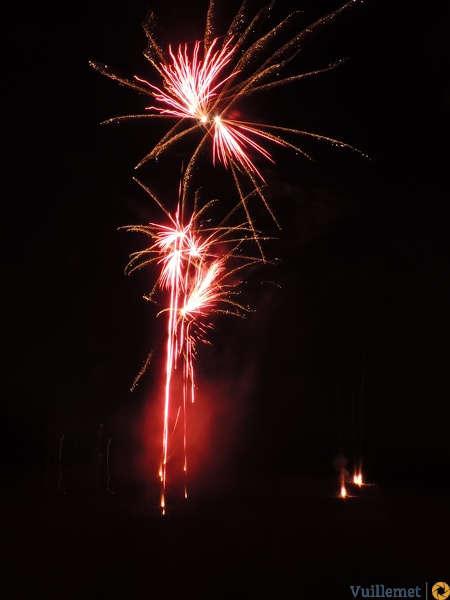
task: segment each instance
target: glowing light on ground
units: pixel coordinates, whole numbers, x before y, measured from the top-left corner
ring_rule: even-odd
[[[353,480],[354,484],[359,486],[363,485],[362,474],[360,473],[355,473],[353,477]]]

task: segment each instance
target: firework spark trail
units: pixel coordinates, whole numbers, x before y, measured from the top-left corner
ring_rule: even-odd
[[[212,229],[199,229],[197,224],[202,214],[212,203],[208,203],[186,220],[186,225],[182,218],[182,210],[179,203],[173,216],[164,208],[168,224],[151,223],[147,225],[135,225],[123,227],[125,230],[148,234],[153,242],[149,248],[133,253],[127,266],[128,274],[151,263],[156,263],[160,269],[158,278],[151,292],[145,299],[159,303],[155,298],[159,291],[164,293],[163,307],[158,314],[167,314],[162,452],[159,474],[161,482],[161,507],[164,515],[166,508],[167,467],[170,454],[170,435],[173,410],[173,382],[176,369],[182,364],[183,383],[182,402],[175,419],[175,429],[181,409],[183,417],[183,443],[184,451],[183,466],[186,498],[187,457],[186,418],[187,402],[193,403],[195,398],[195,383],[194,364],[197,342],[208,343],[207,333],[213,327],[210,318],[213,313],[225,313],[242,317],[251,310],[235,300],[240,280],[235,278],[238,272],[260,261],[260,257],[253,257],[242,252],[242,246],[248,240],[249,227],[245,224],[230,226],[222,225]],[[150,190],[141,184],[150,194]]]
[[[248,204],[248,193],[243,182],[238,184],[242,177],[261,201],[278,227],[280,227],[264,193],[265,178],[256,163],[258,157],[274,162],[270,151],[261,144],[265,143],[281,146],[311,160],[310,155],[296,143],[289,141],[292,136],[314,139],[349,149],[365,156],[361,151],[346,143],[320,134],[272,124],[247,122],[237,118],[239,101],[256,93],[266,92],[280,86],[333,69],[344,61],[336,61],[316,70],[283,77],[282,73],[299,53],[305,40],[364,0],[352,0],[293,35],[289,33],[302,12],[294,11],[273,27],[255,39],[255,33],[268,24],[275,2],[271,2],[251,16],[247,2],[243,2],[225,35],[221,37],[216,31],[214,20],[217,2],[211,0],[207,15],[204,39],[192,45],[181,44],[175,53],[170,45],[167,57],[153,33],[157,17],[150,11],[143,25],[148,43],[144,55],[156,70],[162,81],[161,87],[139,77],[129,79],[121,76],[105,64],[90,61],[91,66],[110,78],[152,97],[157,102],[147,107],[145,114],[119,116],[108,119],[103,123],[110,123],[133,119],[162,118],[175,119],[175,123],[146,156],[141,159],[136,168],[165,153],[183,138],[195,132],[201,134],[188,160],[182,184],[184,197],[188,194],[193,170],[207,143],[212,141],[212,163],[220,162],[225,168],[231,170],[239,198],[255,240],[258,236]],[[259,251],[264,259],[263,249],[257,240]]]

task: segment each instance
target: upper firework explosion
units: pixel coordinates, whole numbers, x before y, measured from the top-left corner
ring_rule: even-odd
[[[139,162],[136,168],[165,154],[177,143],[189,136],[193,141],[182,183],[182,193],[185,200],[192,177],[192,171],[203,151],[209,145],[213,164],[220,163],[231,172],[239,198],[239,202],[256,241],[258,237],[249,207],[249,199],[257,195],[277,225],[277,220],[264,194],[265,179],[258,161],[273,161],[269,146],[282,146],[310,159],[309,154],[293,141],[297,137],[308,137],[362,153],[348,144],[326,136],[265,122],[255,122],[241,119],[240,102],[252,96],[334,68],[344,61],[334,62],[316,70],[283,76],[287,67],[299,53],[305,38],[364,0],[351,0],[338,9],[292,35],[292,30],[300,16],[301,11],[294,11],[273,26],[270,22],[275,1],[252,13],[247,2],[243,3],[224,36],[216,35],[214,20],[216,3],[211,0],[207,16],[204,39],[193,44],[180,44],[176,51],[169,45],[167,54],[155,38],[155,13],[149,12],[143,26],[148,42],[144,55],[155,69],[160,79],[159,85],[137,76],[132,79],[122,77],[105,64],[91,61],[90,65],[110,78],[151,97],[152,101],[144,114],[119,116],[108,119],[105,123],[119,122],[123,120],[157,118],[175,121],[169,130]],[[257,240],[262,255],[262,248]]]

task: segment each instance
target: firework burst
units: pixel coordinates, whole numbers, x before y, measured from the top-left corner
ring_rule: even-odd
[[[224,36],[217,35],[214,21],[216,2],[211,0],[207,15],[204,39],[193,44],[181,44],[176,51],[170,45],[166,54],[154,35],[156,16],[150,11],[143,25],[148,44],[144,54],[155,69],[161,81],[159,85],[137,76],[131,79],[119,75],[104,63],[90,62],[91,66],[110,78],[151,97],[152,101],[144,114],[119,116],[108,119],[103,123],[115,123],[132,119],[167,119],[173,123],[167,132],[139,162],[136,168],[158,158],[183,139],[191,136],[194,141],[182,182],[183,198],[188,194],[194,167],[209,144],[212,164],[220,163],[231,173],[245,217],[263,257],[264,255],[249,206],[250,199],[258,197],[278,227],[278,222],[265,194],[265,180],[259,160],[274,162],[269,146],[281,146],[309,159],[310,155],[297,143],[290,141],[296,138],[307,137],[362,153],[351,145],[323,135],[268,123],[257,123],[237,118],[241,113],[239,106],[240,102],[258,93],[264,92],[334,68],[344,61],[333,62],[319,69],[298,74],[283,76],[287,67],[299,53],[306,38],[363,0],[352,0],[293,35],[289,33],[296,24],[301,12],[295,10],[274,26],[269,23],[275,1],[254,12],[250,13],[248,1],[243,3]]]
[[[244,317],[251,309],[238,301],[240,279],[239,272],[260,261],[260,257],[253,257],[243,252],[243,246],[248,239],[249,228],[246,223],[233,226],[221,225],[213,229],[201,228],[201,217],[214,202],[208,203],[185,219],[182,205],[178,204],[174,215],[167,211],[147,187],[138,181],[143,188],[154,198],[163,209],[166,216],[167,224],[150,223],[146,225],[133,225],[122,227],[128,231],[147,234],[153,241],[150,246],[132,254],[126,269],[127,274],[155,262],[159,268],[159,276],[151,291],[144,299],[163,306],[158,314],[166,314],[166,353],[162,455],[159,473],[162,485],[161,498],[161,508],[165,513],[166,503],[167,464],[169,457],[169,433],[172,423],[177,424],[182,413],[184,454],[183,470],[185,478],[187,474],[186,408],[188,403],[193,403],[195,398],[195,386],[194,365],[198,342],[209,343],[207,333],[212,327],[211,316],[215,313],[224,313]],[[182,368],[183,388],[181,404],[174,406],[173,380],[176,369],[180,364]],[[186,479],[185,479],[185,496],[187,497]],[[134,385],[142,374],[142,369]]]

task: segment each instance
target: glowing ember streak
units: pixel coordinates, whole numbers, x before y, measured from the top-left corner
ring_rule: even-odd
[[[206,314],[207,310],[215,305],[221,293],[221,288],[214,285],[224,268],[219,260],[210,265],[204,274],[198,270],[189,293],[185,300],[184,306],[179,310],[183,318],[189,317],[193,318],[199,314]]]
[[[246,152],[247,148],[253,148],[270,161],[274,162],[267,151],[244,132],[251,133],[270,139],[270,136],[265,135],[260,131],[252,127],[246,126],[237,122],[229,121],[217,117],[213,120],[215,124],[214,131],[213,156],[213,163],[216,157],[223,163],[225,167],[228,167],[230,162],[235,162],[240,164],[245,170],[257,174],[263,182],[264,178],[251,160]],[[281,140],[277,140],[279,144],[283,144]]]
[[[235,119],[238,103],[245,98],[334,68],[344,61],[338,61],[313,71],[282,77],[283,70],[300,52],[303,40],[364,0],[352,0],[293,35],[289,32],[302,11],[295,11],[255,39],[255,34],[269,19],[274,3],[269,3],[251,15],[245,1],[233,20],[225,36],[214,35],[213,18],[216,1],[210,0],[204,40],[195,42],[192,48],[182,43],[175,52],[169,44],[167,57],[153,34],[155,16],[151,11],[143,25],[148,42],[145,55],[160,76],[163,85],[158,86],[140,77],[129,79],[117,74],[107,65],[91,61],[90,65],[108,77],[152,97],[156,104],[147,107],[147,114],[114,117],[104,122],[109,123],[130,119],[163,118],[175,119],[175,124],[138,164],[136,168],[164,153],[184,137],[196,132],[201,134],[190,156],[183,179],[183,195],[187,194],[192,173],[205,144],[212,139],[212,161],[221,163],[232,172],[238,195],[255,240],[258,236],[247,203],[248,195],[243,186],[250,184],[252,190],[260,199],[276,224],[277,220],[263,193],[264,178],[254,159],[260,157],[273,162],[271,154],[261,143],[270,143],[290,149],[310,160],[309,154],[288,139],[294,136],[307,137],[363,153],[346,143],[318,134],[266,123],[253,123]],[[239,182],[243,176],[246,182]]]
[[[340,491],[340,495],[343,499],[344,498],[347,496],[347,491],[345,483],[345,473],[346,472],[342,471],[340,476],[341,484]]]

